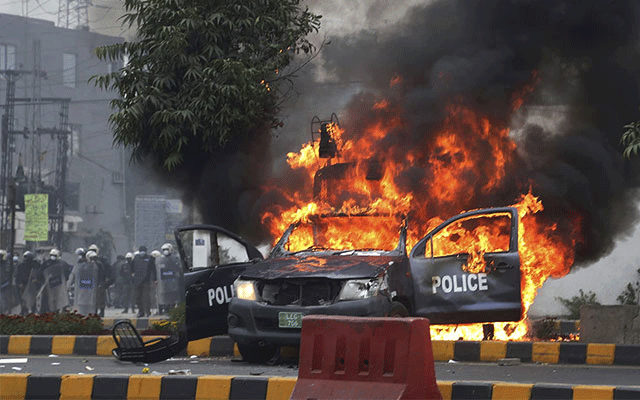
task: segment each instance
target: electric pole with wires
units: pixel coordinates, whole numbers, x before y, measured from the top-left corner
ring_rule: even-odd
[[[70,29],[89,29],[88,8],[91,4],[90,0],[59,0],[58,18],[57,25],[58,27]]]

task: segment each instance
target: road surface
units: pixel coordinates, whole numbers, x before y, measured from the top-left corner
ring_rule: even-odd
[[[547,364],[525,363],[509,366],[501,366],[495,363],[435,362],[436,380],[443,381],[469,381],[560,384],[581,385],[633,386],[639,385],[640,367],[591,365]],[[145,365],[122,362],[110,357],[88,356],[6,356],[0,356],[0,374],[16,372],[40,375],[89,374],[122,374],[127,375],[143,373]],[[250,364],[227,357],[199,358],[195,357],[176,358],[147,366],[150,374],[229,375],[234,376],[297,377],[298,370],[296,365],[284,363],[274,366]]]

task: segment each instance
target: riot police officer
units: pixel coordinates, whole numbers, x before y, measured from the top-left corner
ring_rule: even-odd
[[[44,281],[41,264],[35,257],[34,253],[30,251],[26,251],[23,255],[23,261],[18,266],[18,272],[16,278],[16,282],[21,290],[22,308],[22,314],[35,313],[38,311],[36,305],[38,293],[42,286]]]
[[[132,277],[133,283],[136,293],[136,301],[138,308],[138,318],[146,316],[150,316],[150,290],[152,282],[156,282],[156,274],[155,261],[154,257],[148,254],[146,246],[140,246],[138,254],[134,256],[132,263]]]
[[[6,250],[0,248],[0,313],[10,313],[14,305],[12,278],[12,272],[10,269],[10,265]]]
[[[43,272],[45,284],[48,296],[48,310],[52,312],[59,312],[68,306],[67,280],[66,273],[68,269],[68,264],[60,258],[60,251],[54,248],[50,250],[49,257],[50,258],[43,263]]]
[[[135,307],[134,304],[133,290],[132,277],[133,273],[132,264],[134,256],[131,252],[125,253],[124,261],[117,272],[120,276],[122,281],[121,290],[122,288],[122,303],[123,309],[122,313],[128,313],[130,308],[133,313]]]
[[[96,300],[97,313],[100,317],[104,317],[104,312],[107,302],[108,288],[114,281],[112,272],[108,260],[100,255],[98,246],[95,244],[91,244],[87,250],[91,251],[95,253],[94,260],[98,268]]]
[[[169,243],[165,243],[161,248],[162,255],[156,259],[156,269],[158,278],[157,293],[158,310],[159,314],[166,314],[168,310],[174,307],[181,301],[184,294],[183,281],[183,276],[179,261],[177,257],[173,252],[173,246]]]
[[[83,315],[88,315],[96,312],[96,300],[98,272],[98,267],[94,259],[96,255],[92,250],[85,253],[80,252],[78,262],[71,273],[69,283],[73,282],[74,288],[74,309],[79,313]]]
[[[123,290],[124,278],[121,274],[123,264],[125,264],[125,257],[119,253],[116,257],[116,261],[112,264],[111,269],[114,279],[114,284],[110,290],[111,305],[115,308],[119,308],[123,306],[122,300],[123,298]]]

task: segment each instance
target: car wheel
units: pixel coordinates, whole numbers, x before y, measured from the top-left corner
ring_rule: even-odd
[[[407,309],[402,303],[394,301],[391,305],[391,308],[388,315],[390,317],[401,318],[408,317],[409,313]]]
[[[252,343],[242,344],[238,343],[237,346],[243,360],[250,363],[265,363],[272,360],[279,355],[279,348],[273,345],[268,344],[266,345],[259,345],[256,343]]]

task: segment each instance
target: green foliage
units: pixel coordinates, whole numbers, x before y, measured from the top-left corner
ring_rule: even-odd
[[[186,322],[186,313],[185,302],[182,302],[175,307],[169,310],[168,313],[169,318],[166,320],[155,322],[152,325],[153,329],[158,331],[173,332],[180,330],[180,328],[185,326]]]
[[[560,298],[562,297],[556,297],[556,300],[560,301],[561,303],[569,312],[568,318],[573,319],[580,319],[580,310],[581,306],[586,305],[601,305],[598,301],[595,293],[591,291],[585,294],[581,288],[579,291],[579,295],[574,296],[570,299]]]
[[[624,126],[624,131],[620,141],[625,148],[623,152],[625,157],[629,158],[633,155],[637,155],[640,150],[640,121],[636,121],[628,124]]]
[[[638,305],[640,298],[640,281],[637,281],[634,283],[629,282],[625,288],[617,298],[617,303],[624,305]],[[640,269],[638,269],[636,273],[640,274]]]
[[[31,314],[25,316],[15,315],[6,315],[0,314],[0,334],[5,335],[93,335],[101,333],[103,329],[101,318],[94,314],[86,316],[74,312]]]
[[[133,157],[138,158],[153,154],[165,169],[172,170],[183,162],[186,157],[203,157],[220,148],[263,129],[269,129],[280,124],[276,117],[280,84],[291,77],[284,71],[297,53],[310,54],[315,48],[305,37],[320,28],[320,17],[300,8],[300,0],[124,0],[125,13],[122,24],[137,28],[137,40],[104,46],[95,49],[101,60],[127,60],[126,65],[117,72],[90,78],[99,88],[117,91],[118,97],[110,103],[115,112],[108,118],[114,131],[114,143],[132,148]]]

